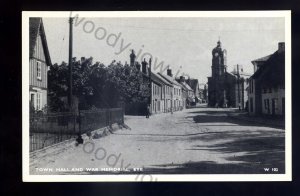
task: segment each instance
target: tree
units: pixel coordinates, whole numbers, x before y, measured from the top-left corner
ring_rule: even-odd
[[[146,103],[149,96],[150,96],[149,81],[135,66],[123,65],[119,62],[118,63],[114,60],[111,64],[106,67],[105,65],[97,62],[93,65],[93,57],[88,58],[83,58],[79,61],[76,61],[76,58],[73,58],[73,67],[72,72],[73,76],[73,94],[79,98],[81,109],[88,109],[93,106],[100,108],[108,108],[117,107],[119,101],[123,101],[128,104],[137,103]],[[49,82],[48,86],[50,109],[53,111],[66,111],[67,107],[61,97],[67,97],[68,93],[68,65],[63,61],[61,65],[55,64],[51,66],[48,75]]]

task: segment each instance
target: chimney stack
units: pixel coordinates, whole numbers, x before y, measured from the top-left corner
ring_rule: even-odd
[[[168,68],[167,71],[167,75],[171,77],[173,77],[172,73],[172,69],[170,68]]]
[[[139,62],[136,62],[135,64],[136,68],[140,71],[141,66]]]
[[[278,45],[278,52],[280,53],[285,51],[285,42],[279,42]]]
[[[147,64],[148,64],[145,59],[144,57],[144,61],[142,63],[142,72],[145,74],[147,74]]]
[[[180,76],[180,82],[185,82],[185,77],[184,76]]]
[[[81,57],[81,63],[82,63],[86,60],[85,57]]]
[[[133,49],[130,55],[130,66],[134,66],[135,62],[136,56],[134,52],[134,51]]]

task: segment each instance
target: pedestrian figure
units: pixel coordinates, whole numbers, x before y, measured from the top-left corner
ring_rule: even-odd
[[[149,118],[150,112],[150,105],[147,105],[146,118]]]
[[[78,133],[77,136],[78,136],[76,140],[75,145],[78,146],[79,144],[83,144],[83,139],[80,133]]]
[[[219,108],[218,103],[216,103],[215,107],[218,108]]]

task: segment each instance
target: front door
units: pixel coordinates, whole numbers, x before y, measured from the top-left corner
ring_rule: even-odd
[[[32,93],[30,99],[30,107],[32,108],[36,107],[34,106],[35,104],[35,94]]]
[[[282,98],[282,115],[285,115],[285,98]]]
[[[272,99],[272,115],[275,115],[275,99]]]

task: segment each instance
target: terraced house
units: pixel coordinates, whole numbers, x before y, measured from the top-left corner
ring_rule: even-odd
[[[158,81],[161,85],[161,91],[158,91],[158,92],[162,93],[158,96],[161,96],[160,106],[160,112],[165,112],[163,113],[171,112],[171,108],[172,94],[171,96],[172,88],[173,88],[172,83],[171,83],[158,74],[152,72],[151,75],[152,80],[154,81]],[[153,103],[152,110],[153,112],[158,113],[155,111],[158,111],[156,107],[158,106],[154,104]],[[155,97],[153,101],[157,101],[156,100],[157,95],[154,95],[156,91],[154,89],[153,94],[152,98],[153,97]],[[154,85],[154,82],[153,83]]]
[[[182,96],[183,108],[185,108],[191,106],[193,104],[195,104],[195,94],[193,89],[187,84],[184,76],[180,76],[179,78],[176,78],[176,81],[181,84],[182,88]]]
[[[183,109],[182,92],[182,88],[181,84],[179,84],[173,76],[172,74],[172,70],[171,69],[167,69],[167,75],[161,74],[163,73],[158,73],[158,74],[170,83],[172,84],[171,95],[171,111],[176,111],[181,110]]]

